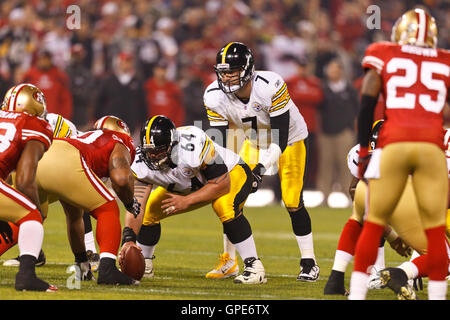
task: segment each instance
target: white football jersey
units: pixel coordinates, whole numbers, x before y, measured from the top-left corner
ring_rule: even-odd
[[[134,161],[131,168],[137,179],[143,182],[154,185],[163,187],[169,191],[185,194],[192,192],[200,188],[208,182],[199,168],[206,162],[210,163],[211,159],[215,159],[217,153],[224,162],[229,172],[239,163],[240,157],[235,153],[216,144],[208,137],[204,131],[194,126],[185,126],[177,128],[180,141],[174,148],[171,155],[172,161],[176,164],[176,168],[167,168],[163,170],[151,170],[140,158],[140,151],[138,150]]]
[[[217,80],[211,83],[204,92],[204,105],[207,110],[207,115],[211,126],[221,126],[233,123],[244,132],[247,138],[260,147],[265,148],[271,143],[271,134],[270,117],[277,116],[289,110],[290,116],[288,144],[305,139],[308,135],[307,126],[297,107],[290,98],[286,84],[280,75],[274,72],[268,71],[255,71],[252,80],[252,87],[250,99],[246,104],[237,98],[233,93],[229,94],[224,93],[219,87]]]
[[[53,137],[63,138],[72,137],[76,137],[78,132],[76,126],[70,121],[61,116],[61,115],[53,113],[48,113],[46,117],[47,121],[48,121],[52,128],[54,133]]]

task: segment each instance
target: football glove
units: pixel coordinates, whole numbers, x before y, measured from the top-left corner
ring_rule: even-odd
[[[127,211],[133,214],[136,219],[140,212],[141,205],[138,200],[134,197],[132,202],[128,203],[129,204],[124,204],[125,207]]]
[[[392,248],[393,249],[400,255],[404,257],[408,257],[411,256],[412,252],[412,248],[405,243],[400,237],[397,237],[394,241],[390,242],[389,243]]]
[[[76,279],[79,280],[83,281],[90,280],[95,280],[95,279],[92,273],[90,263],[87,261],[83,262],[77,262],[76,264],[77,268],[76,269]]]
[[[13,239],[13,233],[11,228],[7,221],[0,221],[0,243],[2,243],[2,238],[5,244],[7,244],[12,243]]]
[[[252,184],[251,193],[253,193],[257,191],[259,187],[262,182],[262,175],[264,174],[265,170],[264,166],[262,164],[258,163],[254,169],[252,171],[252,177],[253,179]]]
[[[368,165],[369,164],[370,156],[368,152],[368,147],[363,147],[361,146],[359,151],[358,170],[358,178],[360,179],[364,179],[364,175]]]

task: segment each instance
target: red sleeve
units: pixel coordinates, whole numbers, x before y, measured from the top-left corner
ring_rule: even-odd
[[[117,132],[115,132],[111,135],[114,136],[114,134],[117,138],[113,139],[118,142],[116,143],[120,143],[122,144],[129,150],[131,158],[131,162],[133,162],[135,157],[136,149],[132,138],[129,136],[123,133]]]
[[[45,149],[48,150],[53,140],[53,132],[49,123],[44,120],[32,116],[28,116],[22,129],[22,139],[24,143],[30,140],[36,140],[40,141],[45,144]]]
[[[367,48],[364,56],[362,60],[362,66],[364,70],[368,68],[373,69],[380,74],[384,68],[386,52],[390,43],[386,42],[377,42],[372,44]]]

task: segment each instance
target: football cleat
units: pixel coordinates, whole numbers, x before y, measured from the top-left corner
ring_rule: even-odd
[[[6,260],[3,264],[3,266],[17,267],[20,266],[19,257],[17,257],[12,259]],[[35,266],[38,267],[45,265],[46,261],[46,257],[42,249],[41,250],[37,260]]]
[[[324,288],[324,295],[341,295],[348,296],[349,294],[348,290],[346,290],[344,283],[344,279],[345,273],[340,271],[332,270],[330,275]]]
[[[308,258],[306,259],[301,259],[300,264],[300,272],[297,278],[298,281],[310,282],[314,282],[318,280],[320,271],[319,267],[314,260],[315,259]]]
[[[239,266],[236,258],[234,259],[230,258],[229,254],[228,253],[224,253],[219,256],[219,262],[217,266],[212,270],[206,274],[206,278],[218,279],[222,279],[237,275],[239,272]]]
[[[97,282],[98,284],[117,285],[138,285],[141,283],[118,270],[115,264],[115,260],[111,258],[102,258],[99,265],[98,272],[98,277]]]
[[[91,267],[91,271],[93,272],[97,272],[100,260],[99,254],[94,252],[90,250],[87,250],[88,263],[89,262]]]
[[[265,272],[264,268],[260,259],[256,259],[255,257],[249,257],[244,260],[244,272],[238,276],[234,279],[234,283],[253,284],[260,284],[268,282],[265,276]]]
[[[54,292],[58,291],[58,287],[51,285],[39,278],[34,274],[25,274],[18,272],[16,276],[15,287],[16,291],[33,291],[50,292]]]
[[[412,287],[408,283],[408,278],[406,274],[402,269],[398,268],[385,268],[379,272],[382,284],[382,288],[388,287],[396,293],[399,300],[416,300],[417,298],[415,293]]]
[[[144,277],[149,278],[153,277],[154,276],[153,259],[155,259],[155,258],[154,254],[151,258],[145,258],[145,266]]]
[[[377,267],[373,266],[371,272],[371,273],[368,279],[367,286],[369,290],[375,290],[382,289],[383,287],[383,283],[380,277],[380,273],[379,272],[376,268]]]

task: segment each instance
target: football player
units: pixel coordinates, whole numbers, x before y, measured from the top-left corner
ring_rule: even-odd
[[[349,192],[353,201],[352,214],[346,223],[341,233],[337,248],[331,273],[324,288],[324,295],[348,295],[348,291],[345,289],[344,282],[345,271],[348,265],[353,259],[356,242],[361,232],[364,219],[365,197],[365,184],[357,178],[358,170],[358,159],[359,145],[355,145],[350,151],[347,158],[348,167],[353,177]],[[382,239],[379,245],[377,259],[371,271],[372,276],[368,283],[371,284],[370,280],[375,281],[377,277],[376,272],[385,268],[384,253],[384,244],[385,239],[397,253],[405,257],[411,255],[411,249],[402,239],[389,225],[385,227]],[[383,120],[378,120],[373,124],[370,146],[370,150],[375,150],[379,131],[383,123]],[[398,205],[396,211],[407,212],[411,208]],[[356,199],[354,194],[358,190]],[[394,216],[398,215],[395,211]],[[405,203],[405,200],[400,203]],[[411,202],[406,202],[411,205]]]
[[[437,48],[437,28],[434,18],[422,9],[413,9],[402,15],[394,25],[392,33],[392,42],[381,42],[370,45],[367,49],[362,62],[363,68],[368,70],[365,74],[361,91],[361,109],[358,118],[359,168],[358,178],[368,179],[368,208],[362,231],[356,246],[354,268],[351,278],[349,300],[365,299],[367,292],[368,267],[374,264],[377,253],[377,246],[384,230],[407,185],[407,180],[411,179],[422,223],[422,227],[426,236],[429,273],[428,299],[445,299],[447,290],[446,278],[448,267],[448,257],[446,253],[445,228],[446,210],[448,199],[448,183],[446,162],[443,147],[443,109],[448,98],[448,89],[450,85],[450,52]],[[385,114],[385,121],[380,131],[377,146],[369,159],[368,150],[373,113],[380,92],[384,94],[386,107]]]
[[[204,131],[194,126],[176,127],[168,117],[158,115],[148,119],[141,131],[141,146],[132,168],[137,180],[134,193],[145,208],[145,213],[136,220],[128,213],[125,222],[126,226],[123,231],[123,245],[122,249],[137,242],[146,259],[147,269],[153,268],[151,259],[161,234],[161,220],[169,216],[188,212],[205,205],[210,204],[223,225],[223,231],[237,249],[245,265],[244,272],[234,279],[234,283],[257,284],[266,283],[265,271],[262,263],[258,257],[250,225],[243,213],[243,206],[252,188],[252,174],[250,168],[242,161],[238,155],[214,143]],[[151,192],[152,185],[157,186],[155,190]]]
[[[35,180],[38,163],[52,143],[52,133],[50,125],[44,120],[46,111],[45,99],[41,90],[31,84],[20,84],[10,89],[0,111],[0,126],[2,130],[2,136],[0,146],[0,219],[4,222],[13,223],[18,229],[17,241],[19,245],[19,252],[20,268],[16,275],[15,290],[40,291],[52,292],[57,290],[56,286],[51,285],[37,277],[35,273],[35,264],[42,246],[44,231],[42,224],[43,219]],[[16,188],[12,187],[4,181],[14,169],[16,173]],[[14,237],[10,234],[2,239],[8,238],[11,242]]]
[[[45,120],[49,123],[52,128],[54,138],[61,138],[75,136],[77,132],[76,128],[73,123],[59,115],[54,113],[47,113],[45,116]],[[7,237],[3,237],[3,241],[0,241],[0,256],[17,243],[18,227],[13,223],[0,223],[0,235],[11,235],[11,240]],[[36,267],[43,266],[46,262],[46,257],[42,248],[36,261]],[[7,260],[3,263],[3,266],[20,266],[19,257],[11,259]],[[15,180],[15,172],[12,172],[6,181],[14,186]],[[10,98],[11,90],[6,93],[4,100],[6,101]],[[4,110],[7,110],[6,106]],[[42,210],[46,212],[46,209]]]
[[[245,44],[238,42],[231,42],[221,48],[217,55],[215,69],[217,80],[211,83],[206,89],[204,95],[204,103],[211,127],[218,130],[216,139],[222,137],[223,141],[218,141],[222,146],[227,146],[227,132],[231,124],[245,133],[246,138],[239,154],[252,170],[254,177],[254,192],[262,181],[262,175],[267,174],[273,174],[277,171],[280,178],[282,198],[291,219],[292,227],[295,236],[301,253],[300,270],[297,280],[304,281],[314,281],[318,279],[320,270],[315,258],[310,216],[303,203],[303,183],[307,158],[307,144],[305,140],[308,135],[307,125],[295,104],[290,98],[286,84],[278,74],[270,71],[254,71],[254,55]],[[233,266],[224,259],[221,264],[207,276],[220,277],[220,273],[225,264]],[[230,247],[225,239],[225,256],[234,255]]]
[[[407,205],[411,200],[414,205],[412,208],[415,212],[415,221],[411,222],[412,217],[404,215],[403,224],[398,226],[404,231],[408,231],[408,239],[416,249],[411,260],[403,263],[396,268],[387,268],[377,273],[377,277],[373,278],[373,283],[377,283],[381,288],[388,287],[396,293],[399,299],[416,299],[415,293],[412,289],[410,283],[417,279],[428,276],[428,272],[426,248],[426,240],[424,232],[420,227],[420,221],[418,221],[419,216],[415,200],[412,192],[412,188],[407,186],[401,198],[408,197],[408,202],[403,201]],[[449,182],[450,184],[450,129],[446,129],[444,144],[446,147],[446,156]],[[450,238],[450,209],[447,209],[446,229],[447,237]],[[450,245],[446,241],[447,254],[450,259]],[[397,207],[402,205],[402,199]],[[412,209],[403,206],[405,210]],[[407,184],[411,184],[410,179]],[[449,192],[449,202],[450,200],[450,190]],[[448,272],[450,275],[450,265]]]
[[[113,189],[129,211],[135,213],[139,213],[139,204],[134,198],[134,186],[130,166],[135,154],[135,148],[128,128],[124,122],[117,118],[111,117],[116,123],[116,131],[106,129],[90,131],[72,138],[56,139],[51,148],[39,164],[37,171],[37,183],[39,188],[41,203],[45,203],[50,199],[57,199],[61,202],[67,218],[69,240],[76,262],[87,277],[91,276],[85,247],[84,238],[83,210],[88,211],[97,221],[96,237],[100,250],[100,258],[97,283],[102,284],[123,284],[127,285],[139,283],[118,270],[115,264],[120,243],[121,230],[120,221],[120,211],[114,196],[109,191],[100,179],[104,177],[110,177]],[[64,171],[64,175],[59,174]]]

